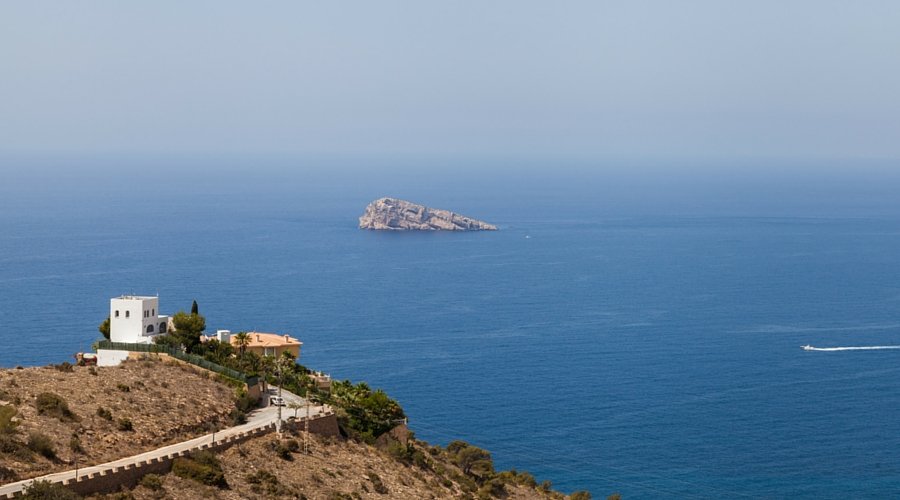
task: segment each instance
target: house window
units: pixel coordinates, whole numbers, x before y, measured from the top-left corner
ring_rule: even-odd
[[[167,329],[166,323],[165,322],[161,322],[160,324],[159,322],[159,332],[162,333],[166,333]]]
[[[115,312],[115,317],[118,318],[119,316],[119,312],[117,309]]]
[[[264,350],[264,355],[267,356],[275,356],[275,348],[273,347],[266,347]]]
[[[154,331],[154,326],[151,324],[147,326],[146,332],[149,333],[153,333]]]
[[[126,310],[125,315],[126,318],[129,318],[130,316],[130,311]]]
[[[151,315],[154,316],[156,315],[155,308],[153,308],[152,311]]]

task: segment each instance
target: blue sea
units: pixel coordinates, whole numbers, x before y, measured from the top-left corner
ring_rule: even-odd
[[[716,170],[666,168],[608,171],[603,169],[471,164],[461,171],[448,164],[397,169],[235,161],[226,168],[195,169],[188,160],[162,169],[165,159],[68,162],[62,158],[45,166],[7,160],[0,178],[0,365],[8,367],[70,361],[74,352],[89,349],[113,295],[159,293],[161,310],[171,314],[197,300],[210,328],[286,332],[303,340],[302,364],[383,388],[403,404],[417,437],[440,445],[459,438],[490,450],[498,467],[526,470],[564,492],[588,489],[599,499],[618,491],[626,498],[900,498],[900,350],[806,352],[801,345],[824,347],[900,345],[900,178],[885,169],[772,168],[761,173],[747,167],[725,175]],[[357,219],[369,201],[389,194],[498,223],[500,232],[392,234],[357,230]]]

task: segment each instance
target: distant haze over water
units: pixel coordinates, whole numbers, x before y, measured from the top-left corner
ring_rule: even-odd
[[[807,352],[800,347],[900,346],[900,178],[890,161],[639,164],[624,162],[571,163],[455,160],[297,160],[262,158],[114,158],[38,160],[5,156],[0,164],[0,331],[0,366],[63,362],[95,340],[110,297],[124,293],[159,294],[163,313],[187,309],[196,298],[210,328],[288,332],[304,341],[303,364],[385,389],[405,406],[418,437],[441,445],[459,437],[491,450],[499,467],[527,470],[565,490],[589,489],[600,499],[617,490],[626,498],[703,497],[885,498],[900,495],[900,352],[893,349]],[[391,195],[499,224],[497,233],[388,234],[356,230],[356,219],[370,200]]]

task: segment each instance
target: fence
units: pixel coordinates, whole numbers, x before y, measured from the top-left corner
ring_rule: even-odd
[[[249,376],[241,372],[209,361],[200,356],[183,352],[183,351],[168,346],[155,344],[144,344],[113,342],[105,339],[97,342],[93,345],[94,349],[103,349],[136,352],[159,353],[166,354],[180,360],[203,368],[239,381],[251,386],[258,384],[258,377],[254,376]]]

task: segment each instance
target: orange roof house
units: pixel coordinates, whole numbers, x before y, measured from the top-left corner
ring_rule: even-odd
[[[272,333],[254,332],[247,332],[249,342],[246,348],[246,352],[254,352],[261,356],[280,356],[282,352],[290,352],[295,358],[299,359],[302,342],[297,339],[285,334],[284,335]],[[239,349],[237,339],[235,335],[230,335],[230,343],[235,349]]]

